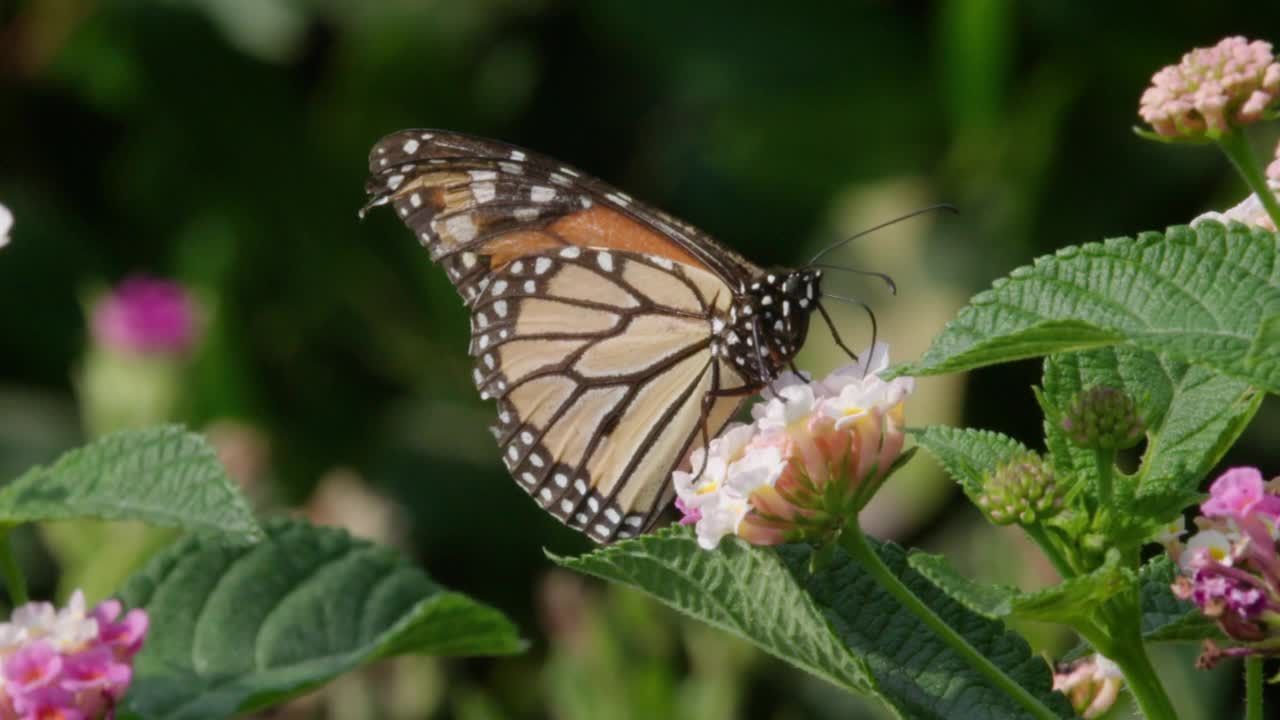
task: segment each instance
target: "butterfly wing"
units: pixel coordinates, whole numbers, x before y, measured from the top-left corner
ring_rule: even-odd
[[[508,145],[449,133],[415,130],[397,133],[377,143],[371,154],[370,205],[391,204],[448,274],[471,310],[475,383],[483,398],[497,399],[500,420],[494,428],[507,467],[519,485],[556,517],[603,543],[648,529],[671,498],[669,475],[703,431],[714,436],[754,387],[714,349],[712,324],[727,313],[734,298],[732,274],[746,272],[737,256],[716,254],[713,240],[564,165]]]

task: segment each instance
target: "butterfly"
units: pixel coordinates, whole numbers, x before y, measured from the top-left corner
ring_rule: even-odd
[[[820,300],[821,268],[764,270],[692,226],[552,158],[497,141],[450,132],[414,129],[394,133],[376,142],[369,155],[368,202],[361,211],[389,204],[452,281],[470,312],[474,382],[483,399],[496,400],[498,421],[492,428],[509,473],[547,512],[601,544],[632,537],[650,528],[675,495],[669,476],[696,444],[718,434],[745,400],[771,384],[788,366],[805,341],[812,312],[818,310],[844,348]]]

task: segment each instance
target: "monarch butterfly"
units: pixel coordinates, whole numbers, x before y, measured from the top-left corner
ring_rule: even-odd
[[[414,129],[394,133],[378,141],[369,154],[368,202],[360,212],[389,203],[446,272],[471,312],[471,345],[475,384],[483,399],[496,399],[499,420],[492,428],[507,468],[520,486],[557,519],[604,544],[647,531],[675,495],[669,477],[698,439],[717,435],[744,400],[766,387],[788,366],[804,342],[813,310],[832,322],[819,301],[820,268],[769,271],[760,268],[697,229],[549,157],[500,142],[449,132]]]

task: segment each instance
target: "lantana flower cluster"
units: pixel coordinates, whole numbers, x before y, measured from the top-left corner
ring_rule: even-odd
[[[895,466],[904,444],[903,405],[915,382],[906,376],[887,381],[878,375],[888,366],[888,347],[880,343],[861,355],[861,360],[836,370],[822,381],[811,381],[805,376],[785,372],[765,394],[765,401],[752,408],[753,423],[731,425],[717,438],[692,453],[690,469],[674,472],[678,508],[685,514],[682,523],[695,525],[700,546],[711,550],[726,535],[736,534],[751,543],[764,545],[801,541],[820,543],[830,540],[862,509]]]
[[[1152,77],[1152,84],[1141,97],[1139,114],[1159,136],[1169,138],[1216,138],[1229,131],[1231,126],[1249,124],[1259,120],[1274,106],[1280,93],[1280,64],[1275,61],[1271,44],[1263,41],[1253,41],[1237,36],[1224,39],[1213,47],[1195,49],[1183,56],[1181,63],[1163,68]]]
[[[122,606],[117,600],[106,600],[87,612],[83,594],[77,590],[65,608],[57,609],[50,603],[34,602],[15,608],[8,623],[0,623],[0,719],[31,718],[57,718],[61,720],[84,720],[109,716],[132,680],[132,660],[142,646],[148,625],[146,612],[136,608],[121,616]]]
[[[1280,653],[1280,560],[1276,547],[1280,522],[1280,481],[1266,482],[1257,468],[1240,467],[1228,470],[1211,485],[1209,498],[1201,505],[1201,516],[1194,520],[1198,530],[1187,539],[1178,559],[1184,574],[1172,585],[1175,595],[1193,601],[1207,617],[1214,619],[1225,634],[1242,644],[1224,649],[1208,640],[1200,660],[1201,666],[1211,666],[1224,657]]]

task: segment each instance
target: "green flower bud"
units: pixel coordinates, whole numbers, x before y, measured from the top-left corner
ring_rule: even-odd
[[[1052,471],[1036,453],[1031,452],[1002,466],[986,480],[981,493],[976,499],[976,503],[996,525],[1005,525],[1016,522],[1026,526],[1056,514],[1062,508],[1062,499],[1058,494]]]
[[[1061,426],[1075,445],[1085,449],[1116,450],[1130,448],[1139,442],[1145,431],[1145,425],[1138,413],[1135,401],[1122,390],[1104,386],[1099,386],[1084,391],[1076,395],[1061,422]]]

